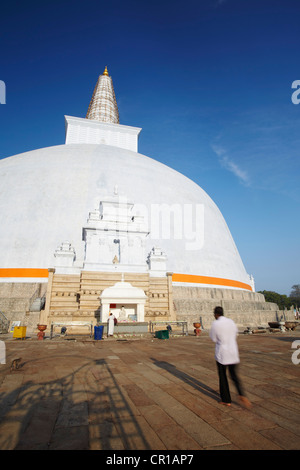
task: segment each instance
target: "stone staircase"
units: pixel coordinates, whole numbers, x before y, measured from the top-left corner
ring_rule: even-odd
[[[82,271],[79,275],[70,275],[54,274],[51,287],[49,314],[48,322],[69,321],[77,322],[84,320],[91,321],[95,324],[100,318],[100,311],[101,305],[100,296],[105,288],[113,286],[116,283],[121,281],[122,277],[122,273],[114,273]],[[147,297],[145,308],[145,321],[164,320],[170,320],[172,316],[172,311],[171,288],[168,277],[158,278],[150,277],[148,273],[124,273],[124,281],[129,283],[133,286],[142,289],[145,293]]]

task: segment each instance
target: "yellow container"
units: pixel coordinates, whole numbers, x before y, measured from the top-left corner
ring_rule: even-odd
[[[26,331],[27,327],[25,326],[16,326],[14,327],[13,336],[15,338],[22,338],[22,339],[26,337]]]

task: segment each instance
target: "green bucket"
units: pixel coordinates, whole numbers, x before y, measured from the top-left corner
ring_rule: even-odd
[[[159,339],[169,339],[169,331],[167,330],[160,330],[155,332],[155,337]]]

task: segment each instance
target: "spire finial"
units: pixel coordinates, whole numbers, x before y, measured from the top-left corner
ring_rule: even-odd
[[[88,119],[115,124],[119,124],[119,116],[112,80],[108,73],[107,66],[105,66],[105,69],[102,75],[99,76],[97,83],[95,87],[91,101],[87,113],[86,118]]]

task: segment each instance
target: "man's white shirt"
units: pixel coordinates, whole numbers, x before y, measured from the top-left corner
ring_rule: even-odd
[[[215,352],[215,358],[217,362],[224,365],[240,363],[238,347],[236,339],[238,331],[237,327],[233,320],[230,319],[223,316],[221,316],[213,322],[210,332],[210,338],[216,343]]]

